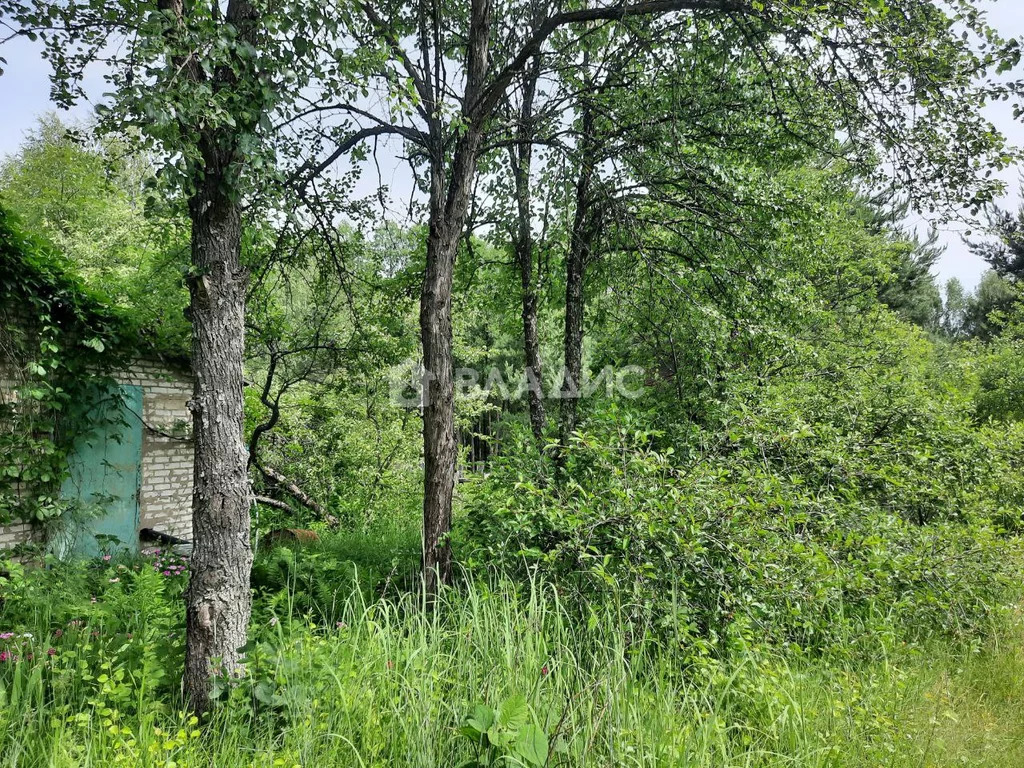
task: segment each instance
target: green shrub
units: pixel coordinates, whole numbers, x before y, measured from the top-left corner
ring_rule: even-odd
[[[1021,421],[1024,416],[1024,339],[998,340],[982,355],[978,369],[978,391],[975,398],[976,410],[979,419],[1006,422]]]
[[[12,561],[2,564],[7,575],[0,579],[0,703],[11,707],[26,706],[23,697],[47,708],[52,717],[73,720],[95,711],[110,727],[120,718],[171,714],[179,686],[184,645],[184,605],[180,597],[188,576],[164,552],[141,560],[109,558],[67,564],[50,558],[38,566],[24,566]]]
[[[87,563],[65,571],[28,568],[0,587],[9,600],[0,614],[0,629],[20,658],[0,662],[0,765],[61,768],[128,766],[248,768],[255,766],[392,766],[539,765],[546,741],[549,768],[580,766],[804,768],[881,765],[961,765],[1011,766],[1021,749],[1009,740],[1019,733],[1020,643],[972,655],[991,671],[948,646],[929,646],[920,656],[875,636],[869,660],[811,659],[738,642],[729,660],[706,659],[683,670],[679,652],[652,633],[640,633],[620,605],[593,602],[586,622],[555,586],[539,580],[523,583],[478,575],[443,593],[437,612],[422,612],[416,593],[368,603],[358,591],[340,597],[336,623],[327,626],[290,615],[272,623],[258,618],[252,628],[244,679],[223,689],[205,726],[184,712],[179,697],[182,617],[179,576],[165,577],[149,563]],[[946,746],[934,739],[969,730],[955,724],[979,717],[999,727],[998,735]],[[84,624],[57,637],[49,622],[57,615],[80,615]],[[960,701],[936,700],[937,682],[960,690]],[[956,671],[966,663],[973,665],[969,677]],[[170,645],[158,644],[165,634],[177,635]]]
[[[523,457],[534,448],[525,438],[496,464],[490,475],[470,488],[460,538],[471,563],[500,562],[513,573],[542,572],[582,606],[614,599],[638,626],[652,625],[695,657],[725,652],[742,639],[832,651],[847,644],[850,637],[884,633],[906,639],[938,631],[960,636],[980,633],[1007,585],[1013,544],[1001,534],[1021,508],[1018,457],[1024,453],[1024,431],[1014,426],[993,430],[973,422],[970,398],[937,375],[929,344],[916,333],[897,329],[867,350],[840,345],[816,350],[812,364],[744,393],[718,428],[701,431],[693,442],[681,444],[643,426],[651,421],[611,407],[574,437],[563,474],[534,475],[522,469],[536,464]]]

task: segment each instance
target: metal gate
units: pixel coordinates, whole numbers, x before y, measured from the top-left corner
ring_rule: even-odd
[[[94,418],[95,428],[77,440],[69,457],[69,473],[61,488],[61,497],[75,501],[80,511],[74,517],[77,523],[65,531],[65,549],[83,556],[93,556],[114,550],[138,551],[139,501],[142,455],[142,388],[134,385],[120,385],[99,390],[89,408]]]

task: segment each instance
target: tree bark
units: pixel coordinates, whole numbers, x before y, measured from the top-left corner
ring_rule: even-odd
[[[441,585],[449,583],[451,578],[451,554],[449,536],[451,527],[452,503],[456,472],[457,450],[454,417],[454,392],[451,315],[451,292],[454,262],[461,225],[457,222],[435,220],[432,215],[428,237],[426,271],[422,288],[420,312],[421,338],[425,371],[423,401],[424,479],[423,534],[423,567],[424,591],[427,603],[433,605]]]
[[[454,370],[451,315],[453,272],[459,242],[466,223],[487,113],[477,111],[488,66],[491,7],[489,0],[472,0],[466,63],[466,83],[462,107],[465,129],[454,148],[450,165],[446,161],[446,136],[440,120],[432,113],[429,136],[430,172],[429,227],[424,278],[421,292],[420,321],[425,373],[423,408],[424,469],[423,542],[424,599],[428,607],[434,606],[441,586],[450,583],[452,572],[450,540],[453,494],[456,476],[457,450],[454,411]]]
[[[546,422],[545,406],[541,389],[543,380],[538,327],[538,298],[539,264],[536,277],[534,273],[534,243],[532,231],[532,197],[530,188],[534,133],[533,104],[541,64],[539,55],[533,59],[532,64],[524,79],[517,134],[517,146],[510,150],[514,179],[517,210],[517,226],[515,234],[515,256],[520,271],[524,354],[526,363],[527,391],[531,428],[539,450],[543,447],[543,434]]]
[[[194,487],[192,505],[193,544],[189,585],[186,591],[186,647],[183,688],[187,704],[200,716],[209,708],[212,675],[236,675],[240,667],[239,649],[245,644],[251,611],[250,576],[252,557],[250,545],[250,514],[253,498],[247,475],[247,457],[243,436],[243,368],[245,333],[245,302],[248,276],[241,264],[242,218],[239,177],[246,160],[237,151],[239,137],[254,129],[259,115],[242,112],[231,126],[180,126],[183,141],[198,135],[196,147],[201,158],[193,177],[194,190],[189,200],[192,272],[189,281],[194,391],[190,404],[194,428]],[[178,36],[184,29],[191,6],[179,0],[159,0],[158,8],[176,23],[164,32],[174,52],[169,61],[177,74],[214,91],[251,87],[257,79],[253,57],[242,57],[236,69],[220,66],[211,74],[200,65],[200,54],[180,51]],[[259,15],[249,0],[229,0],[223,12],[223,23],[232,28],[238,39],[256,47]]]
[[[424,366],[423,433],[424,445],[423,570],[425,598],[428,605],[434,604],[441,585],[450,584],[452,571],[449,535],[451,529],[453,496],[457,465],[457,447],[454,407],[454,365],[452,349],[452,289],[454,265],[459,241],[466,222],[482,133],[471,128],[457,147],[447,185],[442,163],[436,162],[432,174],[431,209],[425,274],[421,292],[420,319]]]
[[[325,508],[312,497],[304,491],[294,482],[289,479],[275,468],[256,463],[256,468],[263,476],[289,495],[302,505],[317,515],[325,521],[333,525],[337,523],[337,519],[330,515]]]
[[[285,502],[274,499],[270,497],[258,495],[254,497],[255,502],[270,507],[289,513],[293,512],[291,506]]]
[[[239,667],[239,648],[245,644],[251,607],[249,581],[252,559],[250,544],[250,510],[252,499],[247,473],[247,458],[243,438],[243,379],[244,319],[247,276],[240,262],[241,238],[241,210],[237,201],[227,192],[226,176],[232,153],[217,146],[211,137],[200,141],[206,170],[190,203],[193,275],[190,284],[193,349],[194,396],[190,406],[193,412],[195,445],[193,512],[193,547],[186,601],[187,631],[184,689],[189,705],[200,714],[209,708],[211,674],[235,674]]]
[[[575,210],[566,262],[565,322],[563,343],[564,349],[564,363],[559,431],[560,435],[560,464],[564,463],[564,455],[577,424],[579,398],[582,381],[582,348],[584,333],[584,285],[586,268],[590,258],[594,233],[592,218],[593,195],[592,190],[595,169],[594,122],[592,107],[584,100],[581,118],[579,154],[579,171],[575,193]]]

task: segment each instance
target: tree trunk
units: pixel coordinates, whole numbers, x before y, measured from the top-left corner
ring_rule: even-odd
[[[533,102],[540,69],[540,57],[535,57],[532,65],[524,80],[517,136],[519,145],[510,151],[513,170],[518,217],[515,238],[515,254],[521,277],[523,340],[526,369],[530,423],[538,449],[542,449],[546,417],[542,390],[542,371],[538,327],[538,300],[539,264],[536,282],[534,275],[534,243],[532,235],[531,183],[532,143],[534,139],[533,116]]]
[[[420,319],[424,369],[423,418],[424,460],[423,555],[424,590],[428,604],[434,604],[440,585],[449,583],[451,578],[451,556],[449,534],[451,527],[452,503],[456,472],[457,450],[454,417],[454,391],[451,318],[451,293],[453,269],[460,227],[454,230],[453,222],[431,221],[427,247],[427,265],[421,295]]]
[[[543,374],[538,331],[538,298],[535,288],[524,283],[530,276],[524,273],[523,277],[524,281],[522,300],[523,337],[531,428],[539,450],[543,447],[543,435],[546,423],[546,416],[543,398]],[[522,258],[531,258],[528,254]]]
[[[562,397],[560,417],[560,464],[564,462],[564,453],[568,448],[570,438],[577,425],[578,403],[582,381],[582,346],[584,334],[584,283],[587,264],[590,258],[594,233],[592,218],[593,197],[591,192],[595,167],[593,139],[594,125],[592,109],[585,101],[581,117],[579,156],[579,174],[576,186],[576,206],[566,261],[566,281],[564,343],[564,367],[561,393]]]
[[[472,125],[456,147],[449,177],[444,173],[443,150],[437,148],[431,172],[430,214],[425,271],[421,294],[420,319],[424,369],[423,434],[424,443],[423,570],[425,599],[428,606],[433,606],[441,586],[450,583],[452,572],[450,541],[453,496],[457,465],[457,448],[454,407],[454,364],[452,350],[452,321],[451,317],[453,272],[459,241],[466,222],[483,131]]]
[[[584,301],[583,287],[585,274],[585,264],[581,253],[575,248],[570,248],[567,260],[566,275],[565,319],[563,344],[565,369],[563,373],[560,430],[560,443],[563,451],[567,449],[572,434],[576,427],[582,374],[582,356]]]
[[[302,505],[333,526],[338,520],[328,513],[326,509],[291,480],[274,468],[257,463],[256,468],[265,478],[273,483]]]
[[[187,631],[184,689],[189,704],[198,714],[208,709],[211,675],[237,673],[239,665],[239,648],[245,644],[251,606],[249,578],[251,569],[250,528],[251,492],[247,476],[247,458],[243,440],[243,379],[244,317],[247,276],[240,263],[241,223],[240,205],[224,191],[230,153],[215,147],[209,139],[201,143],[206,172],[190,202],[193,277],[190,282],[195,388],[191,406],[194,420],[195,456],[193,508],[193,548],[186,599]]]
[[[451,314],[453,271],[459,241],[465,227],[488,111],[479,112],[479,105],[489,61],[489,36],[492,10],[490,0],[471,0],[466,60],[466,82],[462,108],[465,124],[461,137],[455,144],[450,165],[446,162],[448,137],[434,108],[436,95],[426,99],[430,108],[429,153],[430,157],[429,229],[424,279],[421,294],[420,320],[425,372],[423,413],[424,425],[424,508],[423,572],[425,601],[428,607],[434,606],[441,585],[450,583],[452,571],[450,540],[453,494],[456,475],[457,449],[454,414],[454,370]]]

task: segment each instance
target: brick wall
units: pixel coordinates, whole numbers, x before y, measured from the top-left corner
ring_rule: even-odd
[[[0,549],[6,549],[25,542],[37,540],[39,536],[39,531],[29,523],[14,522],[5,526],[0,526]]]
[[[21,384],[21,375],[16,365],[4,358],[2,353],[12,348],[6,342],[6,333],[11,326],[0,327],[0,402],[14,402],[17,397],[17,390]],[[0,526],[0,549],[5,549],[27,541],[36,540],[39,533],[31,524],[13,520],[10,524]],[[0,316],[2,320],[7,321],[6,316]]]
[[[189,375],[154,360],[137,360],[129,370],[113,376],[119,383],[141,386],[143,391],[143,413],[138,415],[143,425],[141,483],[139,498],[140,527],[150,528],[191,540],[191,502],[193,483],[193,446],[190,438],[192,417],[186,405],[192,394],[192,381]],[[29,524],[16,522],[6,526],[0,526],[0,550],[38,537],[38,531]],[[0,359],[0,396],[9,396],[15,387],[16,371]]]
[[[191,507],[193,483],[193,446],[189,436],[191,432],[191,415],[187,405],[192,393],[192,380],[187,374],[171,369],[154,360],[141,360],[136,362],[128,372],[116,377],[121,383],[141,386],[143,390],[143,434],[140,503],[140,526],[191,539]]]

